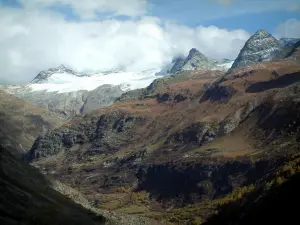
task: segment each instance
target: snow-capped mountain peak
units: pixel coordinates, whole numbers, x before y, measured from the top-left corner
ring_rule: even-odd
[[[34,78],[29,86],[34,91],[38,91],[45,90],[49,92],[57,92],[61,93],[72,92],[81,90],[85,90],[89,91],[93,90],[102,85],[109,84],[107,85],[119,86],[124,91],[145,87],[151,83],[154,79],[159,78],[155,75],[160,69],[151,69],[138,72],[129,72],[125,71],[120,68],[108,71],[99,71],[81,72],[77,72],[71,68],[61,65],[56,68],[51,68],[47,70],[42,71]]]
[[[66,67],[62,64],[56,68],[51,68],[47,70],[42,71],[30,82],[33,83],[42,83],[46,82],[48,78],[49,78],[54,74],[64,74],[64,73],[76,75],[76,73],[71,69]]]

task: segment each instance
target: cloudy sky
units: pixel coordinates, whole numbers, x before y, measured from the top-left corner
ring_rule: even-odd
[[[79,71],[100,69],[104,70],[121,66],[129,70],[140,70],[159,67],[168,62],[176,55],[187,54],[190,48],[195,47],[209,57],[217,59],[227,58],[235,59],[246,40],[256,31],[260,29],[266,29],[276,37],[300,37],[300,0],[294,0],[84,0],[0,0],[0,83],[23,83],[32,80],[39,71],[62,64],[67,65]]]

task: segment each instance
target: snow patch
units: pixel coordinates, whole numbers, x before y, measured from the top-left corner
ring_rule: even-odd
[[[118,86],[124,91],[132,90],[134,89],[143,88],[149,85],[153,80],[163,76],[157,76],[156,74],[160,69],[153,69],[151,70],[144,71],[138,72],[114,72],[107,74],[100,73],[89,76],[82,76],[80,77],[73,74],[65,73],[54,73],[44,81],[41,83],[33,83],[28,86],[33,90],[31,91],[40,91],[45,90],[48,92],[56,92],[60,93],[73,92],[81,90],[85,90],[89,91],[93,90],[102,85],[108,84]]]
[[[228,69],[229,70],[232,66],[234,62],[235,61],[229,61],[231,62],[222,63],[218,64],[218,66],[224,68],[224,69]]]

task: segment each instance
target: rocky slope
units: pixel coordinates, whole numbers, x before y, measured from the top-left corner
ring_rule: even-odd
[[[30,149],[33,143],[37,136],[47,132],[47,130],[56,128],[62,124],[62,120],[46,110],[35,107],[21,99],[17,98],[14,96],[1,91],[0,92],[0,135],[1,145],[4,147],[10,147],[14,149],[19,153],[23,153]]]
[[[250,69],[238,69],[232,73],[194,71],[180,73],[170,77],[157,80],[145,89],[129,92],[112,105],[87,115],[83,118],[75,118],[64,126],[40,136],[35,142],[31,150],[27,155],[27,159],[31,161],[45,173],[81,191],[97,207],[104,209],[112,209],[122,212],[133,213],[177,224],[198,224],[200,220],[208,218],[223,198],[237,188],[246,187],[252,188],[252,184],[263,184],[267,176],[274,178],[277,170],[286,163],[286,158],[297,153],[299,137],[299,81],[300,65],[292,61],[258,63]]]
[[[254,63],[268,61],[272,61],[276,55],[278,55],[282,50],[281,43],[265,30],[259,30],[253,35],[252,35],[241,50],[238,56],[234,62],[230,70],[231,71],[236,68],[240,67],[249,66]]]

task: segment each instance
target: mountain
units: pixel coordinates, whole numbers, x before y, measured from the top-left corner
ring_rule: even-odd
[[[295,43],[295,44],[291,49],[286,56],[286,58],[290,58],[294,60],[299,60],[300,58],[300,39],[299,41]]]
[[[254,63],[252,68],[245,67],[234,72],[192,70],[157,79],[145,88],[124,93],[117,102],[107,107],[94,111],[83,117],[77,117],[57,129],[48,132],[38,138],[26,156],[27,160],[54,178],[81,191],[84,196],[98,208],[115,210],[154,218],[164,223],[179,224],[199,224],[209,219],[218,210],[222,213],[227,204],[233,212],[245,198],[250,206],[270,191],[276,189],[299,173],[299,130],[300,122],[299,109],[300,65],[291,59],[287,61]],[[258,197],[253,200],[251,196]]]
[[[209,60],[200,52],[197,49],[193,48],[192,48],[189,53],[187,57],[184,62],[184,64],[181,69],[182,70],[194,70],[199,68],[204,69],[209,69],[213,67],[213,63]]]
[[[109,71],[100,71],[78,72],[61,64],[58,68],[52,68],[40,72],[29,84],[21,85],[0,85],[0,89],[6,92],[24,100],[38,107],[44,108],[52,112],[59,117],[65,120],[69,120],[78,115],[84,115],[94,110],[109,106],[125,92],[127,91],[145,87],[150,84],[153,80],[164,75],[175,73],[188,70],[218,70],[225,71],[230,67],[232,62],[227,60],[218,62],[207,59],[202,53],[195,49],[191,49],[188,56],[185,59],[180,57],[174,59],[172,63],[168,65],[159,72],[159,69],[152,69],[134,72],[127,72],[119,68]]]
[[[0,161],[1,165],[0,174],[0,220],[2,225],[19,224],[87,224],[96,225],[105,224],[109,225],[118,224],[122,225],[133,224],[158,224],[156,221],[135,216],[129,216],[125,214],[105,211],[100,211],[91,206],[90,202],[76,190],[64,184],[43,175],[37,169],[26,163],[22,160],[24,153],[30,149],[35,139],[40,135],[45,134],[48,130],[56,128],[62,125],[62,121],[51,113],[46,110],[35,107],[12,95],[0,91]]]
[[[47,109],[53,112],[58,116],[64,119],[68,120],[77,115],[85,114],[93,110],[107,106],[111,104],[126,91],[147,86],[157,77],[155,74],[158,70],[154,69],[136,72],[126,72],[118,69],[109,71],[82,73],[75,72],[71,69],[62,65],[56,68],[51,68],[41,72],[34,78],[30,84],[20,85],[8,85],[0,86],[0,90],[7,92],[25,100],[36,106]]]
[[[212,60],[209,59],[200,52],[195,48],[192,48],[189,52],[188,56],[184,58],[185,57],[178,57],[174,58],[171,64],[169,64],[158,73],[156,74],[160,75],[173,74],[178,73],[183,71],[200,70],[216,70],[227,71],[231,66],[233,62],[229,60],[216,61]]]
[[[259,30],[253,35],[248,39],[244,46],[241,50],[238,56],[234,62],[230,70],[231,71],[236,68],[241,67],[248,66],[254,63],[262,62],[267,61],[272,61],[273,58],[282,51],[281,43],[265,30]]]
[[[56,68],[51,68],[47,70],[42,71],[30,82],[33,83],[45,83],[50,80],[47,79],[51,79],[51,77],[57,74],[62,77],[66,74],[76,76],[78,77],[89,76],[90,74],[79,73],[74,71],[70,68],[67,67],[62,64]]]
[[[284,46],[282,50],[279,54],[275,56],[274,60],[287,60],[291,59],[294,60],[299,60],[300,56],[299,52],[300,50],[300,40],[299,40],[295,43],[294,43],[294,39],[292,39],[293,41],[291,43],[284,45]]]
[[[127,72],[121,70],[86,73],[78,73],[64,66],[39,73],[32,83],[25,85],[2,86],[1,115],[1,158],[1,215],[6,223],[44,224],[51,218],[50,223],[62,224],[75,223],[83,224],[104,223],[111,219],[108,224],[159,224],[200,224],[265,224],[271,221],[284,223],[297,215],[297,208],[287,204],[291,201],[297,204],[300,168],[300,156],[299,152],[300,138],[300,81],[299,42],[289,47],[281,47],[278,52],[273,38],[263,30],[250,38],[241,52],[242,63],[231,71],[216,69],[216,65],[223,64],[225,69],[232,61],[225,59],[219,62],[208,59],[196,49],[192,49],[186,58],[176,58],[164,71],[169,71],[174,67],[174,73],[167,76],[154,75],[158,70]],[[37,105],[42,105],[68,120],[63,123],[53,114],[25,102],[6,92],[29,99]],[[23,152],[23,159],[40,170],[40,172],[13,156]],[[88,214],[81,206],[89,209]],[[62,196],[56,190],[69,197]]]
[[[282,38],[278,40],[280,41],[279,42],[283,48],[288,47],[293,47],[299,40],[300,42],[300,38]]]
[[[34,90],[31,85],[15,85],[13,86],[6,86],[2,87],[3,90],[18,97],[23,99],[28,102],[34,105],[48,110],[52,112],[59,117],[63,119],[68,120],[74,117],[74,116],[84,114],[96,109],[112,104],[115,100],[117,98],[124,92],[120,86],[108,85],[102,85],[91,91],[83,90],[74,91],[62,93],[55,91],[49,91],[46,89]],[[54,89],[56,87],[60,89],[59,84],[53,86]],[[71,85],[67,82],[61,85]],[[44,84],[36,84],[39,86]]]
[[[53,114],[44,109],[38,108],[12,95],[6,93],[0,90],[0,135],[1,145],[6,148],[11,148],[15,150],[14,154],[17,153],[22,154],[30,149],[35,139],[40,135],[48,131],[47,130],[56,128],[61,125],[62,125],[63,121],[59,118]]]
[[[171,75],[172,74],[188,70],[203,69],[209,69],[213,67],[213,63],[206,58],[202,53],[197,50],[197,49],[194,48],[190,50],[188,55],[185,59],[183,58],[177,58],[173,66],[170,71]]]

